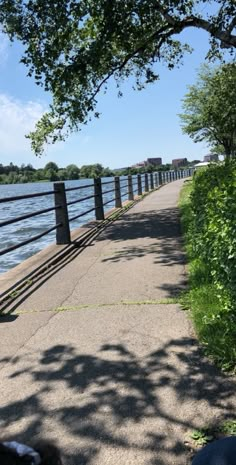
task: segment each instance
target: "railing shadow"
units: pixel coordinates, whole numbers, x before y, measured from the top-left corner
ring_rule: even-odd
[[[80,229],[86,228],[88,232],[71,241],[71,244],[65,247],[63,251],[56,252],[53,256],[46,260],[34,270],[1,294],[0,299],[0,316],[5,315],[3,312],[11,313],[47,281],[74,260],[88,247],[93,246],[95,241],[100,234],[117,219],[108,217],[105,221],[100,224],[91,221],[88,225],[83,225]],[[121,216],[126,212],[122,209],[117,211],[117,217]],[[129,208],[133,207],[131,204]]]
[[[59,438],[59,444],[63,449],[67,464],[82,464],[103,463],[101,457],[105,449],[115,452],[121,457],[127,451],[135,456],[139,454],[146,454],[145,464],[164,465],[168,463],[185,464],[188,453],[184,444],[183,432],[198,427],[205,419],[205,411],[214,416],[224,415],[224,419],[231,417],[235,403],[236,381],[219,372],[204,356],[193,338],[180,338],[168,341],[144,357],[130,350],[123,344],[107,344],[100,347],[94,355],[90,353],[80,353],[78,349],[71,345],[55,345],[39,354],[34,361],[30,356],[23,361],[19,356],[12,360],[11,372],[7,381],[10,385],[15,379],[21,388],[20,400],[9,402],[0,408],[0,416],[2,429],[7,438],[28,442],[32,438],[41,438],[45,436]]]
[[[96,229],[96,224],[91,224],[94,228],[83,241],[74,241],[66,253],[52,264],[49,262],[42,265],[42,271],[36,271],[36,278],[34,275],[26,276],[25,281],[28,285],[13,297],[14,293],[7,299],[1,302],[1,311],[5,311],[12,312],[47,281],[77,257],[86,247],[91,246],[94,242],[108,239],[115,244],[121,242],[122,246],[116,253],[111,256],[102,259],[102,262],[110,262],[129,261],[135,258],[151,255],[155,264],[161,264],[166,267],[170,267],[176,264],[185,264],[185,255],[182,248],[183,242],[181,236],[178,208],[169,208],[158,211],[154,210],[142,213],[138,213],[130,209],[123,217],[124,212],[120,211],[120,218],[105,223],[103,227]],[[146,237],[153,239],[153,243],[146,245],[125,245],[126,241],[138,239],[145,239]],[[170,297],[176,296],[182,290],[186,288],[186,283],[184,280],[178,286],[168,290]]]

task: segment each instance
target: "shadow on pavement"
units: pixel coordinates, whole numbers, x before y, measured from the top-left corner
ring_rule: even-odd
[[[126,214],[124,219],[117,220],[115,224],[106,230],[102,237],[98,238],[98,240],[108,239],[115,242],[120,242],[123,244],[120,250],[117,250],[114,256],[103,259],[104,262],[117,262],[123,260],[128,261],[138,257],[142,257],[149,254],[153,255],[153,261],[157,264],[161,263],[164,266],[172,266],[175,264],[185,264],[186,260],[185,255],[182,250],[183,242],[181,235],[179,212],[179,208],[168,208],[157,211],[153,210],[142,213],[131,212]],[[150,238],[154,240],[152,244],[133,246],[125,246],[125,241],[130,240],[145,239]]]
[[[176,429],[187,431],[194,428],[200,420],[196,408],[200,402],[210,410],[212,415],[224,414],[224,418],[232,417],[233,403],[235,396],[235,381],[222,374],[204,358],[194,339],[190,338],[183,338],[170,341],[145,357],[140,357],[121,344],[101,346],[95,355],[79,353],[78,349],[69,345],[56,345],[38,355],[38,360],[33,362],[31,357],[21,366],[21,358],[12,359],[11,384],[16,378],[21,394],[21,399],[0,408],[0,414],[2,430],[11,439],[11,426],[16,427],[17,434],[13,436],[14,440],[27,441],[32,438],[44,437],[51,421],[50,433],[60,440],[65,451],[65,463],[88,465],[98,462],[98,454],[103,446],[119,450],[120,456],[130,450],[135,455],[145,453],[149,459],[144,462],[150,465],[182,464],[186,463],[186,449],[181,434],[175,434]],[[136,428],[142,422],[144,426],[143,433],[136,436]],[[30,383],[30,393],[24,394],[24,388]],[[184,409],[190,402],[194,402],[191,408]],[[158,428],[146,428],[149,423]],[[166,458],[172,457],[172,461]]]

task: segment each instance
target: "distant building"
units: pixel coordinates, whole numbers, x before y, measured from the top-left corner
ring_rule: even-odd
[[[132,165],[133,168],[140,168],[145,167],[149,165],[156,166],[161,166],[162,164],[162,158],[146,158],[148,159],[141,162],[135,163],[137,164]]]
[[[157,166],[161,166],[162,164],[162,158],[147,158],[146,163],[148,165]]]
[[[218,154],[209,154],[205,156],[204,157],[204,162],[215,162],[219,161],[219,158]]]
[[[178,168],[182,166],[186,166],[188,163],[187,158],[179,158],[177,159],[173,159],[172,161],[172,165],[174,168]]]
[[[141,168],[145,166],[146,166],[146,162],[144,161],[137,163],[131,166],[134,168]]]

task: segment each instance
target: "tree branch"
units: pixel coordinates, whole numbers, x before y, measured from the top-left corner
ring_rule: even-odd
[[[206,20],[197,17],[192,15],[184,20],[179,21],[174,18],[168,13],[160,6],[160,11],[163,15],[168,24],[169,24],[174,28],[176,33],[182,32],[185,28],[192,27],[196,27],[204,30],[208,32],[212,36],[221,41],[221,47],[232,47],[236,48],[236,36],[231,33],[236,23],[236,19],[233,19],[232,23],[227,31],[223,31],[218,28],[218,29],[213,25]]]
[[[101,89],[104,84],[108,81],[115,72],[120,71],[126,66],[129,61],[145,49],[145,47],[157,37],[161,35],[161,39],[156,50],[160,49],[160,48],[168,37],[170,37],[174,32],[174,30],[169,28],[169,24],[152,33],[149,37],[143,44],[136,48],[133,52],[126,56],[126,57],[122,63],[112,69],[99,84],[89,100],[89,102],[92,102]],[[169,32],[164,34],[164,33],[166,29],[169,29]]]

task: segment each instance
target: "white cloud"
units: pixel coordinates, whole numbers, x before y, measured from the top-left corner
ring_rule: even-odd
[[[30,153],[30,141],[24,137],[26,134],[33,129],[35,124],[46,110],[46,105],[42,103],[34,101],[21,102],[8,95],[0,93],[0,156]]]

